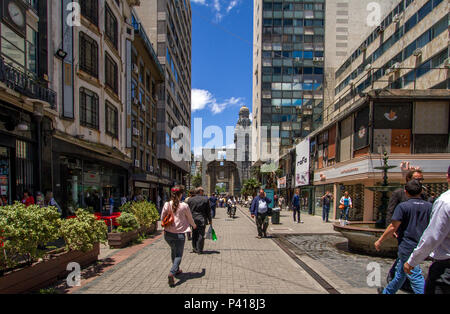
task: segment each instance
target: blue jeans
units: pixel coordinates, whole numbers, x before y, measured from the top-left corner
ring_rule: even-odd
[[[341,209],[340,219],[342,219],[344,217],[345,220],[348,220],[349,208],[349,206],[346,206],[342,211]]]
[[[330,209],[330,206],[328,206],[324,205],[323,208],[323,212],[322,216],[323,220],[324,221],[328,222],[329,213]]]
[[[410,281],[411,287],[415,294],[424,294],[425,280],[422,274],[422,271],[419,265],[414,268],[411,275],[405,273],[403,267],[404,263],[407,261],[409,256],[407,257],[402,256],[399,254],[397,261],[397,265],[394,278],[390,281],[386,288],[383,290],[383,294],[395,294],[403,285],[407,277]]]
[[[215,218],[216,212],[216,206],[211,206],[211,217],[214,218]]]
[[[173,265],[170,271],[171,275],[175,275],[178,270],[181,263],[182,258],[184,249],[185,241],[185,234],[183,233],[178,234],[172,233],[165,231],[164,233],[164,237],[166,241],[169,245],[171,249],[171,257]]]

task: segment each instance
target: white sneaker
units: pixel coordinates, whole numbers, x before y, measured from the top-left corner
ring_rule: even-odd
[[[300,221],[301,224],[305,223],[303,222],[305,221]]]

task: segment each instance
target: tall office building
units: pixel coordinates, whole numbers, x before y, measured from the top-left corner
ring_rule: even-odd
[[[171,150],[176,147],[175,140],[171,136],[173,128],[177,126],[184,126],[190,129],[191,123],[191,42],[192,35],[191,30],[191,12],[190,1],[184,0],[143,0],[136,10],[144,28],[155,48],[159,61],[164,68],[165,82],[161,87],[158,94],[157,115],[157,154],[162,181],[165,186],[165,193],[169,193],[169,187],[176,183],[186,183],[184,176],[189,172],[190,138],[187,139],[188,145],[184,152],[187,158],[179,163],[172,158]]]
[[[361,35],[369,32],[371,28],[369,21],[376,19],[371,17],[379,11],[379,16],[390,10],[397,0],[369,1],[371,0],[339,0],[335,1],[315,0],[254,0],[253,106],[253,161],[261,161],[264,140],[269,142],[267,152],[274,154],[270,149],[270,136],[277,135],[264,129],[278,127],[280,142],[280,156],[293,147],[297,138],[303,138],[323,124],[323,111],[326,104],[332,101],[335,93],[328,93],[326,87],[334,85],[334,73],[337,66],[354,47]]]

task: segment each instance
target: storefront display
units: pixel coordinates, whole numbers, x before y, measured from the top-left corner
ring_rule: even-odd
[[[329,184],[331,185],[325,185],[315,186],[314,189],[314,215],[316,215],[322,217],[323,207],[322,196],[324,196],[326,192],[327,191],[328,191],[333,194],[334,188],[333,184]],[[330,205],[330,218],[332,219],[331,215],[333,212],[334,205],[336,200],[335,201],[334,199]]]
[[[10,170],[10,157],[9,148],[0,146],[0,198],[1,198],[0,202],[1,206],[11,202],[11,182],[10,175],[11,177]]]

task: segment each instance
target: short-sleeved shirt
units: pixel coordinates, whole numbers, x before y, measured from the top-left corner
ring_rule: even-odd
[[[400,221],[401,223],[397,231],[398,237],[398,254],[407,257],[411,254],[418,244],[421,237],[428,225],[430,220],[432,209],[432,204],[419,198],[411,198],[407,201],[399,204],[396,208],[392,217],[392,221]]]
[[[331,196],[328,195],[324,197],[323,200],[323,206],[325,206],[329,207],[331,202]]]

